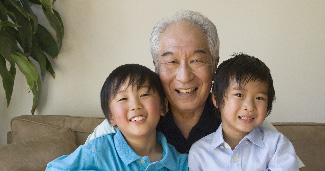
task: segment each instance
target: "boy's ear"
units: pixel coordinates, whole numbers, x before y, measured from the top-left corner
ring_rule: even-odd
[[[217,104],[215,99],[215,95],[212,93],[212,99],[213,103],[216,108],[219,108]]]
[[[111,115],[113,114],[109,114],[108,118],[109,120],[108,121],[112,126],[116,126],[118,124],[116,124],[113,116]]]
[[[165,108],[166,110],[165,111],[163,110],[162,109],[161,116],[165,116],[168,111],[168,100],[169,99],[165,98],[165,106],[166,104]]]

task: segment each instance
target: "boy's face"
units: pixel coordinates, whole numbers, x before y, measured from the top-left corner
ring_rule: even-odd
[[[152,135],[152,133],[156,133],[156,127],[159,121],[160,117],[165,114],[162,109],[158,93],[153,91],[152,89],[148,91],[148,82],[144,83],[139,90],[131,85],[127,87],[128,79],[120,88],[116,96],[112,98],[110,104],[109,103],[111,113],[109,118],[110,122],[113,126],[117,125],[123,134],[127,138],[136,137],[148,135]]]
[[[266,116],[267,111],[268,93],[268,86],[266,83],[255,81],[251,81],[244,85],[240,88],[238,84],[235,79],[232,79],[226,91],[224,99],[224,105],[219,107],[221,114],[222,122],[222,126],[224,134],[232,135],[236,135],[244,137],[246,135],[252,130],[261,124],[264,120]],[[213,102],[218,109],[216,102],[213,97]]]

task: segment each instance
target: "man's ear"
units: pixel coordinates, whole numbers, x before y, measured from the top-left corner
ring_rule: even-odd
[[[213,71],[213,75],[215,73],[219,62],[220,57],[218,56],[213,63],[214,67],[213,65],[214,70]]]
[[[158,69],[154,60],[153,59],[153,63],[155,68],[155,73],[158,73]]]
[[[215,99],[215,96],[212,92],[212,99],[213,103],[216,108],[219,108]]]
[[[166,110],[165,111],[163,110],[162,109],[161,116],[165,116],[168,111],[168,100],[169,99],[165,98],[165,106],[166,104],[165,108]]]

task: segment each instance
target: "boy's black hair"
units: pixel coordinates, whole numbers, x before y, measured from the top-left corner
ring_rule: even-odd
[[[127,85],[130,86],[137,87],[139,90],[143,84],[148,80],[149,86],[149,90],[152,89],[159,94],[162,109],[164,113],[166,111],[165,98],[165,94],[158,75],[147,67],[137,64],[126,64],[120,66],[113,70],[106,80],[102,87],[100,95],[101,101],[101,107],[104,114],[107,120],[109,120],[110,110],[109,105],[111,101],[115,96],[119,90],[122,85],[127,81],[128,81]]]
[[[217,68],[216,73],[214,78],[214,82],[212,90],[215,97],[215,100],[218,106],[224,105],[224,99],[226,91],[230,84],[230,80],[235,79],[238,84],[239,82],[239,87],[245,86],[247,82],[254,81],[259,81],[267,84],[269,88],[268,91],[268,101],[267,112],[266,116],[268,116],[272,109],[272,104],[275,99],[275,92],[273,84],[273,80],[269,69],[262,61],[257,58],[248,55],[243,53],[239,53],[232,55],[235,56],[221,63]]]

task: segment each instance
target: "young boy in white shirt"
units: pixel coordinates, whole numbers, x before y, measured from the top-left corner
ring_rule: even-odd
[[[189,169],[195,171],[203,170],[206,171],[212,170],[239,171],[247,170],[254,171],[265,170],[298,171],[298,166],[295,151],[293,146],[290,142],[283,134],[260,126],[264,120],[270,113],[272,109],[272,104],[275,98],[275,91],[273,85],[273,80],[269,69],[263,62],[256,58],[242,53],[233,55],[234,57],[225,61],[219,65],[214,78],[213,93],[213,102],[218,111],[220,110],[222,122],[217,131],[205,137],[194,143],[189,152]]]

